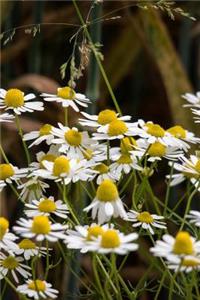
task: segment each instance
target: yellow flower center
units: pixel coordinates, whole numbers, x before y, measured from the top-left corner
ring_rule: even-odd
[[[104,174],[108,172],[109,168],[106,164],[102,163],[94,167],[94,170],[98,171],[100,174]]]
[[[13,176],[15,173],[13,168],[12,165],[8,164],[0,164],[0,180],[4,180],[8,178]]]
[[[102,111],[98,114],[98,118],[97,122],[102,125],[105,125],[110,123],[115,120],[117,120],[117,116],[116,112],[112,110],[107,109]]]
[[[50,229],[50,224],[49,220],[47,216],[35,216],[33,220],[31,231],[36,234],[48,234],[50,232],[51,228]]]
[[[6,106],[10,107],[14,107],[15,108],[23,106],[24,102],[24,94],[21,90],[17,89],[9,89],[6,94],[5,97],[4,101],[6,105]]]
[[[70,169],[70,164],[68,159],[64,156],[60,156],[56,158],[54,162],[53,170],[53,174],[54,176],[58,176],[58,178],[61,174],[65,173],[69,173]]]
[[[11,256],[8,256],[7,258],[3,260],[2,265],[4,268],[9,269],[13,269],[17,268],[19,264],[17,260],[16,261],[15,257]]]
[[[132,159],[131,159],[130,155],[126,154],[122,154],[118,160],[117,161],[118,164],[131,164],[132,163]]]
[[[39,133],[40,136],[49,135],[51,133],[52,127],[50,124],[46,124],[44,125],[40,128]]]
[[[146,123],[147,130],[147,134],[148,133],[153,136],[158,137],[163,137],[165,134],[165,130],[159,125],[158,124]]]
[[[191,267],[195,267],[200,266],[200,260],[196,259],[188,258],[184,258],[182,262],[181,261],[181,266]]]
[[[79,132],[75,130],[71,129],[66,132],[65,133],[65,139],[69,145],[74,146],[80,146],[82,141],[82,134]]]
[[[90,160],[93,156],[93,151],[90,149],[86,149],[88,150],[85,150],[82,152],[85,159]]]
[[[137,144],[136,140],[132,137],[126,137],[122,139],[120,143],[120,149],[122,153],[126,153],[134,149],[132,148],[135,146],[137,146]]]
[[[67,86],[68,87],[58,88],[57,92],[57,96],[64,99],[70,100],[74,100],[76,95],[75,91],[71,88]]]
[[[166,131],[168,132],[172,135],[177,138],[184,138],[182,139],[186,138],[186,131],[182,126],[178,125],[171,127]]]
[[[29,239],[23,239],[18,245],[20,249],[28,250],[29,249],[34,249],[36,248],[36,244]]]
[[[121,135],[126,133],[128,129],[126,125],[123,121],[119,120],[114,120],[109,124],[108,131],[108,135],[111,136],[116,136]]]
[[[2,240],[4,236],[7,231],[7,230],[9,227],[9,222],[6,218],[2,217],[0,217],[0,240]]]
[[[154,221],[153,218],[149,212],[145,211],[143,212],[142,212],[137,216],[137,220],[143,223],[149,223],[149,224],[153,222]]]
[[[96,196],[99,201],[107,202],[108,201],[115,201],[119,197],[117,187],[111,180],[107,179],[102,182],[97,189]]]
[[[45,199],[39,203],[38,207],[39,211],[49,213],[54,212],[56,210],[56,206],[54,202],[54,201],[51,200],[46,198],[47,199]]]
[[[175,241],[173,248],[173,252],[176,254],[181,254],[190,255],[194,253],[193,245],[191,237],[189,233],[184,231],[180,231],[176,236]]]
[[[200,172],[200,161],[199,159],[195,165],[195,169],[199,174]]]
[[[97,225],[93,225],[95,226],[91,226],[86,230],[88,230],[87,239],[88,240],[90,241],[91,240],[95,237],[96,238],[101,235],[103,235],[104,231],[102,227]]]
[[[34,290],[35,291],[44,292],[46,290],[46,286],[45,282],[38,279],[34,280],[36,281],[31,281],[28,285],[28,289]]]
[[[41,168],[45,168],[44,163],[43,165],[43,161],[45,161],[45,160],[50,162],[54,162],[56,158],[56,155],[52,154],[45,154],[45,156],[44,154],[40,160],[40,166]]]
[[[148,150],[148,154],[153,157],[159,156],[157,157],[163,157],[166,153],[166,146],[165,146],[159,142],[156,142],[152,144],[151,145]]]
[[[103,233],[101,242],[101,246],[104,248],[116,248],[116,247],[120,246],[121,243],[120,240],[119,236],[116,230],[110,229],[108,230],[104,233]]]

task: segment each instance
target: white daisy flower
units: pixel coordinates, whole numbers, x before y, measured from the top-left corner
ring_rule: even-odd
[[[96,178],[96,181],[98,185],[102,183],[103,181],[107,179],[115,181],[117,180],[116,174],[111,170],[111,166],[108,166],[108,165],[104,163],[99,163],[101,164],[97,164],[94,168],[95,172],[94,174],[94,178]]]
[[[138,128],[138,124],[137,122],[133,123],[130,123],[117,119],[115,120],[114,120],[102,127],[100,127],[97,129],[97,133],[93,133],[93,139],[98,140],[107,140],[122,139],[127,136],[134,136],[139,135],[142,131],[142,130]]]
[[[6,218],[2,217],[0,217],[0,249],[2,249],[10,253],[12,253],[19,249],[18,245],[14,242],[19,238],[13,234],[9,232],[9,222]]]
[[[36,300],[49,298],[53,299],[57,298],[59,292],[58,291],[58,290],[52,288],[52,284],[49,283],[44,280],[38,279],[32,280],[30,279],[26,281],[26,283],[17,287],[17,291],[22,294],[27,296],[27,297],[36,299]]]
[[[134,210],[130,210],[127,214],[127,216],[126,220],[131,222],[133,223],[132,226],[135,227],[139,227],[139,226],[146,230],[150,231],[150,232],[153,236],[154,232],[153,227],[161,229],[166,229],[166,223],[159,220],[163,220],[164,218],[163,216],[159,216],[155,214],[150,214],[150,213],[146,211],[140,212],[140,213]]]
[[[83,126],[90,126],[88,127],[99,129],[101,132],[105,126],[113,121],[118,120],[125,121],[129,121],[131,118],[131,116],[125,116],[119,117],[119,114],[112,110],[108,109],[102,111],[97,115],[91,115],[85,112],[81,112],[81,113],[86,119],[79,118],[79,123]]]
[[[29,202],[36,198],[36,197],[40,198],[49,186],[48,184],[42,181],[37,177],[36,176],[29,179],[24,183],[18,186],[17,188],[21,190],[20,194],[20,198],[25,202]]]
[[[73,89],[67,86],[66,87],[58,88],[57,91],[57,95],[53,94],[42,93],[41,95],[44,99],[46,101],[51,101],[49,102],[55,101],[62,104],[63,107],[69,107],[69,106],[75,110],[77,113],[79,110],[78,104],[79,105],[83,107],[87,107],[90,102],[90,101],[85,95],[80,93],[76,93]]]
[[[24,134],[23,139],[25,141],[34,140],[34,142],[29,145],[29,148],[35,145],[39,145],[41,142],[46,141],[47,144],[49,145],[54,137],[52,133],[53,126],[49,124],[44,124],[40,129],[36,131],[32,131],[28,133]]]
[[[72,180],[72,182],[76,182],[79,180],[86,181],[93,178],[94,171],[91,169],[84,159],[79,161],[76,159],[70,159],[64,155],[60,155],[62,156],[57,157],[54,162],[47,161],[43,161],[43,165],[44,165],[46,169],[40,169],[33,172],[33,175],[39,176],[47,179],[54,180],[57,182],[62,181],[63,181],[65,185],[69,184]]]
[[[200,92],[197,92],[196,95],[189,93],[185,93],[187,94],[182,95],[182,98],[186,99],[189,103],[189,104],[182,105],[185,107],[190,106],[192,106],[200,108]]]
[[[46,247],[39,247],[31,240],[26,238],[22,240],[18,243],[18,245],[19,249],[14,253],[16,253],[20,255],[23,255],[25,260],[30,260],[32,257],[40,255],[45,255],[47,254],[47,250]]]
[[[58,123],[59,128],[54,128],[52,129],[52,133],[56,138],[52,139],[52,143],[57,144],[61,147],[59,147],[59,152],[64,153],[70,158],[77,158],[81,159],[85,157],[84,156],[83,152],[92,147],[93,148],[98,145],[98,144],[91,139],[86,131],[82,132],[78,131],[79,130],[75,127],[70,128],[62,125],[61,123]]]
[[[189,159],[184,156],[180,156],[179,158],[182,163],[183,164],[175,163],[173,164],[173,168],[181,173],[175,174],[171,175],[173,176],[168,175],[166,176],[167,178],[171,177],[170,186],[174,186],[182,182],[186,179],[190,179],[191,183],[197,186],[199,185],[198,180],[200,177],[200,159],[195,155],[190,155],[190,159]]]
[[[1,114],[0,115],[0,123],[3,122],[12,122],[12,121],[14,118],[14,116],[8,113],[3,113]]]
[[[1,189],[7,184],[11,184],[13,180],[14,181],[16,182],[17,181],[21,178],[25,177],[29,171],[28,168],[24,168],[18,169],[20,168],[16,167],[9,163],[2,163],[4,164],[0,164],[0,189]]]
[[[2,253],[0,253],[0,280],[7,276],[8,273],[12,273],[11,274],[16,282],[19,282],[18,278],[16,273],[18,272],[21,276],[27,279],[27,278],[32,275],[29,273],[31,272],[27,271],[32,269],[28,266],[24,264],[23,265],[24,259],[21,257],[16,257],[13,255],[6,255]]]
[[[200,227],[200,212],[195,210],[190,210],[188,216],[187,214],[187,218],[191,219],[190,220],[190,223],[196,225],[194,226]]]
[[[25,206],[25,214],[29,217],[33,217],[38,215],[42,215],[49,216],[52,214],[65,219],[67,218],[68,209],[66,204],[62,204],[64,203],[60,200],[55,201],[54,199],[55,198],[51,196],[47,198],[45,198],[43,197],[38,200],[32,200],[32,203],[26,203]]]
[[[105,180],[98,186],[95,198],[94,199],[90,205],[83,210],[87,212],[92,209],[92,217],[94,220],[97,214],[98,223],[101,224],[110,220],[112,216],[116,218],[117,217],[125,218],[127,216],[121,200],[119,196],[118,190],[116,185],[113,181],[106,179],[108,180]]]
[[[75,227],[75,230],[67,230],[67,232],[66,239],[63,241],[67,244],[67,248],[72,249],[80,249],[81,253],[85,253],[89,251],[93,244],[92,242],[100,235],[101,235],[110,227],[106,224],[101,226],[94,223],[90,225],[91,226],[87,225],[81,226],[79,225]]]
[[[198,109],[192,109],[194,108],[191,109],[192,113],[196,116],[194,117],[195,123],[200,123],[200,110]]]
[[[55,242],[59,239],[65,239],[65,236],[66,237],[64,233],[68,226],[57,223],[52,224],[47,216],[35,216],[34,218],[29,220],[22,218],[16,222],[20,226],[14,226],[13,228],[17,233],[23,237],[28,238],[35,238],[37,242],[38,241],[42,241],[45,239],[51,242]]]
[[[183,258],[172,256],[169,261],[167,261],[168,268],[174,270],[175,272],[179,271],[180,272],[184,272],[188,273],[194,270],[198,271],[199,269],[200,271],[200,257],[198,256],[192,255],[188,255]]]
[[[192,237],[189,233],[184,231],[179,231],[181,232],[178,232],[175,238],[168,234],[165,234],[162,238],[164,239],[156,241],[156,245],[149,250],[156,256],[163,257],[169,260],[174,257],[179,257],[184,258],[185,256],[192,255],[196,255],[200,253],[200,241],[196,241],[196,239]]]
[[[3,89],[0,89],[0,108],[6,108],[6,110],[10,109],[14,111],[15,114],[19,115],[24,112],[33,112],[34,110],[38,111],[42,111],[44,110],[43,103],[39,101],[32,101],[35,97],[36,96],[32,93],[25,96],[24,97],[24,93],[21,90],[17,89],[10,89],[7,91]]]
[[[137,233],[133,233],[126,235],[125,235],[121,232],[120,231],[113,228],[111,228],[106,230],[103,234],[98,236],[96,241],[95,239],[90,249],[90,251],[95,251],[102,254],[115,253],[121,255],[125,255],[129,252],[132,251],[136,251],[138,248],[138,244],[132,242],[138,238],[138,234]]]

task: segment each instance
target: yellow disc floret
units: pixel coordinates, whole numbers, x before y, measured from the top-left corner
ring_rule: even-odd
[[[46,286],[45,282],[38,279],[37,279],[33,281],[31,281],[28,285],[28,289],[29,289],[40,292],[44,292],[46,290]]]
[[[115,120],[113,121],[109,124],[108,131],[108,135],[111,136],[115,136],[122,135],[126,133],[128,129],[126,124],[124,124],[126,123],[120,120]]]
[[[90,149],[85,150],[85,148],[82,152],[85,159],[90,160],[93,156],[93,151]]]
[[[182,139],[186,138],[186,131],[182,126],[178,125],[171,127],[166,131],[168,132],[172,135],[177,138],[184,138]]]
[[[95,169],[93,170],[100,172],[98,173],[102,174],[108,173],[109,168],[106,164],[102,163],[100,164],[99,164],[93,168]]]
[[[135,146],[137,146],[137,144],[136,140],[132,137],[127,137],[123,138],[120,142],[120,149],[122,153],[126,153],[134,149],[132,148]]]
[[[4,217],[0,217],[0,240],[2,240],[9,227],[9,221],[5,218]]]
[[[33,220],[31,231],[36,234],[47,234],[49,233],[51,229],[50,226],[50,222],[47,216],[35,216]]]
[[[65,133],[65,139],[69,145],[73,146],[77,147],[75,146],[80,146],[82,141],[82,134],[79,132],[73,129],[71,129],[66,132]]]
[[[180,231],[176,236],[175,241],[173,248],[173,252],[176,254],[180,255],[181,254],[190,255],[194,253],[193,244],[192,239],[189,233],[184,231]]]
[[[107,230],[102,236],[101,245],[103,248],[114,248],[119,247],[121,243],[120,240],[119,236],[116,230],[111,229]]]
[[[68,159],[64,156],[60,156],[56,158],[54,162],[53,169],[53,174],[54,176],[58,176],[58,177],[62,175],[60,174],[65,174],[69,173],[70,169],[70,164]]]
[[[117,120],[117,116],[116,112],[112,110],[107,109],[102,111],[98,114],[98,117],[97,122],[102,125],[105,125],[110,123],[114,120]]]
[[[187,257],[183,259],[181,263],[181,266],[190,267],[195,267],[193,268],[200,266],[200,261],[199,259],[191,258],[187,258]]]
[[[17,89],[9,89],[6,94],[5,97],[4,101],[5,101],[6,106],[10,107],[14,107],[15,108],[20,107],[24,105],[24,94],[21,90]]]
[[[97,238],[98,236],[103,235],[104,231],[104,230],[101,226],[97,225],[92,225],[94,226],[90,226],[87,230],[88,230],[87,239],[88,240],[92,240],[93,238]]]
[[[164,137],[165,133],[165,130],[159,125],[158,124],[146,123],[145,125],[147,128],[147,133],[148,133],[153,136],[158,137]]]
[[[151,144],[148,150],[148,154],[153,157],[163,157],[166,153],[166,146],[160,143],[160,142],[156,142],[152,144]]]
[[[109,201],[113,201],[117,200],[119,196],[116,184],[111,181],[112,180],[106,179],[101,183],[97,189],[96,196],[96,198],[100,201],[106,202]]]
[[[15,172],[11,164],[0,164],[0,180],[6,180],[8,178],[12,177],[15,173]]]
[[[74,90],[71,88],[67,86],[68,87],[58,88],[57,92],[57,96],[64,99],[71,100],[75,99],[76,94]]]
[[[46,124],[42,126],[39,131],[39,135],[42,136],[51,134],[52,126],[53,125],[47,124]]]
[[[131,155],[126,154],[122,154],[118,160],[117,161],[118,164],[131,164],[133,162],[130,156]]]
[[[199,174],[200,172],[200,160],[198,160],[195,165],[195,169]]]
[[[145,211],[143,212],[142,212],[137,216],[137,220],[143,223],[147,223],[149,224],[153,222],[154,221],[153,218],[149,212]]]
[[[45,168],[44,163],[43,165],[43,161],[45,161],[45,160],[50,162],[54,162],[56,158],[56,155],[52,154],[45,154],[45,156],[44,154],[40,160],[40,166],[41,168]]]
[[[16,257],[14,257],[10,255],[11,256],[9,256],[2,261],[2,265],[4,268],[12,270],[13,269],[17,268],[19,264],[17,260],[14,258]]]
[[[55,211],[56,210],[56,206],[54,202],[54,201],[51,200],[47,198],[43,200],[39,203],[38,208],[40,212],[50,213]]]
[[[18,244],[19,248],[22,249],[26,250],[30,249],[34,249],[36,248],[36,244],[29,239],[24,239],[19,243]]]

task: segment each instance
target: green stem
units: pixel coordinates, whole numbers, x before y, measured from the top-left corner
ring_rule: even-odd
[[[9,164],[9,161],[4,151],[2,146],[0,144],[0,150],[3,157],[6,163]]]
[[[70,203],[69,202],[66,195],[66,187],[64,181],[63,182],[63,186],[62,184],[63,188],[63,197],[64,201],[66,204],[69,210],[71,215],[72,215],[73,218],[76,223],[76,224],[80,224],[80,223],[73,211],[73,210]]]
[[[102,286],[99,276],[97,268],[97,264],[96,255],[94,252],[92,260],[92,265],[95,278],[97,285],[100,291],[101,297],[106,300]]]
[[[23,133],[20,123],[19,118],[17,114],[15,114],[16,125],[20,136],[21,138],[25,153],[28,165],[32,162],[31,161],[29,153],[28,148],[25,141],[23,139]]]

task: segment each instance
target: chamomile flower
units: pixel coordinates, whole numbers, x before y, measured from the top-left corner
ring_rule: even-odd
[[[191,109],[192,113],[196,116],[194,116],[195,123],[200,123],[200,110],[198,109],[192,109],[194,108]]]
[[[17,89],[13,88],[15,89],[3,90],[5,89],[0,89],[0,108],[5,108],[6,110],[11,109],[15,114],[19,115],[24,112],[33,112],[34,110],[38,111],[42,111],[44,110],[43,103],[39,101],[32,101],[35,97],[36,96],[32,93],[28,94],[25,96],[23,92],[21,90]]]
[[[70,107],[76,111],[77,113],[79,110],[79,105],[83,107],[87,107],[90,102],[90,101],[85,95],[80,93],[76,93],[71,87],[65,86],[67,87],[58,88],[57,90],[57,94],[52,94],[42,93],[41,96],[45,99],[43,100],[48,101],[50,102],[55,101],[62,104],[63,107]]]
[[[94,171],[91,169],[84,159],[79,161],[76,159],[70,159],[67,157],[63,155],[61,155],[56,158],[54,162],[47,161],[43,161],[43,165],[44,165],[46,169],[39,169],[33,172],[34,175],[42,177],[47,179],[54,180],[57,182],[59,181],[63,181],[65,185],[69,184],[72,180],[72,182],[76,182],[79,180],[86,181],[93,178]]]
[[[189,103],[190,104],[184,104],[184,107],[191,106],[200,108],[200,91],[196,93],[196,95],[189,93],[185,93],[187,94],[182,95],[182,98],[186,99]]]
[[[129,252],[132,251],[136,251],[138,248],[138,244],[134,243],[133,241],[134,241],[138,238],[138,234],[137,233],[133,233],[126,235],[125,235],[121,232],[120,231],[113,228],[108,228],[103,234],[98,236],[97,238],[98,239],[93,242],[93,246],[91,246],[91,251],[95,251],[102,254],[115,253],[121,255],[125,255]]]
[[[25,260],[30,260],[32,257],[40,255],[46,255],[47,251],[46,247],[38,247],[36,244],[36,243],[29,239],[25,238],[26,239],[22,239],[18,244],[19,249],[15,252],[18,254],[23,255]]]
[[[0,114],[0,123],[5,122],[12,122],[14,118],[14,116],[8,113],[4,113]]]
[[[45,239],[51,242],[55,242],[59,239],[65,239],[65,235],[64,233],[68,226],[57,223],[52,224],[47,216],[36,216],[32,219],[28,219],[20,218],[17,222],[18,226],[14,226],[13,228],[17,233],[23,237],[28,238],[35,238],[37,242],[38,241],[42,241]]]
[[[195,210],[190,210],[188,215],[187,216],[188,219],[190,219],[190,223],[196,225],[194,226],[200,227],[200,212]]]
[[[1,189],[7,184],[11,184],[13,180],[14,181],[18,181],[21,178],[25,177],[28,172],[28,169],[26,168],[18,169],[20,168],[16,167],[9,163],[2,163],[4,164],[0,164],[0,189]]]
[[[194,270],[198,271],[199,269],[200,271],[200,256],[190,255],[188,255],[183,258],[177,257],[174,256],[170,258],[167,262],[168,268],[174,270],[175,272],[179,271],[180,272],[184,272],[188,273]]]
[[[131,118],[131,116],[125,116],[119,117],[119,114],[112,110],[108,109],[102,111],[97,115],[91,115],[85,112],[81,112],[81,114],[86,118],[84,119],[80,118],[79,121],[79,123],[83,126],[88,126],[92,128],[96,128],[102,131],[102,130],[106,125],[112,123],[110,122],[118,120],[125,121],[129,121]]]
[[[97,215],[98,223],[101,224],[110,220],[112,216],[116,218],[116,217],[121,216],[119,217],[124,218],[127,216],[121,200],[119,196],[118,190],[116,184],[112,181],[108,179],[106,180],[105,180],[98,186],[95,198],[94,199],[90,205],[83,210],[87,212],[91,210],[92,210],[92,218],[95,219]]]
[[[29,148],[35,145],[39,145],[41,142],[46,141],[47,144],[49,145],[54,137],[52,133],[53,126],[49,124],[44,124],[38,131],[34,131],[24,134],[23,139],[25,141],[34,140],[34,142],[29,145]]]
[[[129,123],[118,119],[116,119],[107,124],[103,127],[101,127],[97,129],[97,133],[93,133],[93,139],[96,140],[107,140],[122,139],[127,136],[135,136],[141,133],[141,129],[138,128],[138,126],[137,122],[133,123]]]
[[[1,251],[2,249],[10,253],[12,253],[19,249],[18,248],[17,244],[14,242],[19,238],[13,234],[9,232],[9,222],[6,218],[2,217],[0,217],[0,247]]]
[[[96,181],[98,185],[102,183],[103,181],[107,179],[115,181],[117,180],[117,177],[116,177],[114,172],[111,170],[111,166],[109,166],[106,164],[102,162],[102,163],[97,164],[94,168],[95,172],[94,174],[94,178],[96,178]]]
[[[38,200],[32,200],[32,203],[26,203],[25,206],[25,214],[29,217],[33,217],[38,215],[42,215],[49,216],[52,214],[65,219],[67,218],[68,209],[66,204],[62,204],[64,203],[60,200],[55,201],[54,199],[55,198],[51,196],[46,198],[43,197]]]
[[[174,257],[179,257],[184,258],[185,256],[192,255],[196,255],[200,253],[200,241],[196,241],[196,239],[191,236],[188,232],[184,231],[179,231],[175,237],[175,238],[169,234],[165,234],[162,238],[164,240],[160,240],[156,241],[156,245],[149,250],[156,256],[163,257],[169,260]]]
[[[87,225],[81,226],[79,225],[75,227],[75,230],[67,230],[66,240],[65,238],[64,242],[67,244],[67,248],[74,249],[82,249],[80,250],[83,254],[84,253],[88,252],[91,248],[93,244],[92,242],[97,239],[98,236],[103,234],[109,227],[107,224],[101,226],[94,223],[90,225],[91,226]]]
[[[24,261],[25,260],[21,257],[15,256],[10,254],[6,255],[4,253],[0,253],[0,280],[7,276],[10,272],[16,282],[18,282],[19,281],[16,273],[18,272],[21,276],[27,279],[31,274],[30,274],[29,270],[31,270],[31,268],[23,263]]]
[[[154,233],[153,227],[161,229],[166,229],[166,223],[159,220],[163,220],[164,218],[163,216],[159,216],[155,214],[151,214],[147,211],[139,212],[132,210],[130,210],[127,214],[127,218],[126,220],[131,222],[133,223],[132,226],[135,227],[141,227],[146,230],[148,230],[151,234],[155,234]]]
[[[36,158],[37,160],[36,162],[32,162],[29,166],[31,168],[31,172],[32,171],[40,169],[45,169],[45,166],[43,165],[43,161],[47,161],[54,162],[57,157],[60,156],[59,150],[58,152],[59,146],[57,145],[51,145],[48,151],[46,152],[41,151],[36,154]],[[32,174],[29,175],[32,177]]]
[[[22,201],[26,201],[27,200],[29,202],[33,200],[36,196],[40,198],[49,186],[48,184],[40,180],[38,177],[34,176],[33,177],[29,179],[24,183],[18,186],[17,188],[21,190],[20,195],[20,199],[21,197]]]
[[[52,141],[52,143],[57,144],[61,147],[59,147],[59,152],[63,153],[67,153],[68,158],[80,158],[80,159],[84,158],[83,151],[86,150],[91,147],[92,143],[98,145],[91,139],[86,131],[82,132],[78,131],[79,130],[75,127],[70,128],[62,125],[61,123],[58,123],[59,128],[55,128],[51,131],[55,137]]]
[[[26,281],[26,283],[17,287],[17,291],[22,294],[27,296],[27,297],[36,299],[36,300],[49,298],[53,299],[57,298],[59,292],[55,289],[52,288],[52,284],[49,283],[44,280],[38,279],[32,280],[30,279]]]

